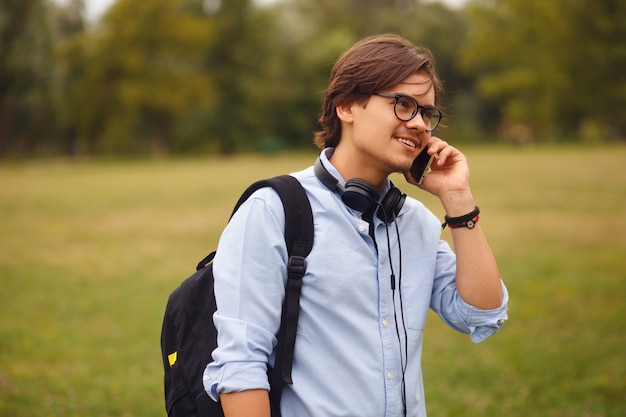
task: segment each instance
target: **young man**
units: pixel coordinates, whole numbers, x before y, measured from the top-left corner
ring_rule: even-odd
[[[375,417],[426,416],[421,371],[422,335],[429,306],[450,326],[479,342],[498,331],[507,318],[507,295],[491,251],[480,226],[478,212],[469,185],[469,170],[465,155],[431,133],[441,117],[435,106],[439,85],[430,53],[393,34],[366,38],[344,53],[333,69],[321,116],[322,131],[316,134],[315,142],[323,150],[314,166],[294,174],[306,188],[312,207],[315,231],[314,247],[308,258],[300,302],[301,306],[292,372],[293,385],[284,387],[281,404],[283,417]],[[218,330],[218,346],[204,374],[204,386],[211,397],[221,400],[226,417],[270,416],[266,367],[273,364],[286,278],[286,250],[283,237],[284,216],[278,195],[270,189],[262,189],[254,194],[238,211],[222,234],[214,265],[215,287],[218,310],[213,319]],[[447,214],[456,253],[441,238],[441,222],[418,201],[402,194],[387,178],[391,173],[402,172],[410,184],[418,183],[408,172],[416,156],[426,146],[429,154],[438,156],[419,188],[438,196]]]

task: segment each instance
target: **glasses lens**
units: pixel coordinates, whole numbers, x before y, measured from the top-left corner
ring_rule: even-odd
[[[396,100],[395,107],[395,111],[396,115],[400,120],[407,121],[414,117],[417,112],[417,102],[406,96],[399,96]]]
[[[425,123],[429,130],[434,130],[438,125],[440,121],[442,116],[440,111],[436,108],[431,106],[424,106],[421,110],[422,117]]]

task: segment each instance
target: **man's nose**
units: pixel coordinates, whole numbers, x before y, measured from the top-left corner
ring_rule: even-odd
[[[407,127],[409,128],[418,130],[420,133],[423,132],[428,132],[430,131],[423,118],[422,119],[421,111],[417,111],[419,112],[410,120],[406,122],[405,122]]]

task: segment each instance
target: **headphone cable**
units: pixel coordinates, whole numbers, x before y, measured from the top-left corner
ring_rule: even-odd
[[[400,359],[402,378],[402,391],[403,415],[407,416],[406,397],[406,382],[405,377],[408,364],[408,338],[403,305],[402,288],[401,284],[402,278],[402,255],[399,229],[395,213],[392,213],[392,216],[396,231],[399,251],[398,261],[399,265],[398,293],[400,302],[400,312],[404,338],[404,344],[405,348],[403,353],[397,314],[397,310],[395,300],[396,280],[391,253],[391,249],[389,229],[389,225],[385,221],[385,226],[389,261],[391,273],[391,281],[392,299],[396,332],[398,338],[400,353]],[[386,214],[383,204],[377,203],[383,212],[383,216],[387,219]]]

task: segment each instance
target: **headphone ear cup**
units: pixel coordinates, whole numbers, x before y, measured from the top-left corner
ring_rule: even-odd
[[[377,210],[377,217],[386,223],[391,223],[394,219],[399,213],[404,203],[406,198],[406,194],[402,193],[399,189],[394,186],[392,186],[383,199],[381,205],[382,207]]]
[[[351,208],[361,212],[366,212],[372,210],[375,206],[379,197],[378,191],[376,189],[370,182],[357,178],[353,178],[346,182],[343,193],[341,197],[344,204]]]

